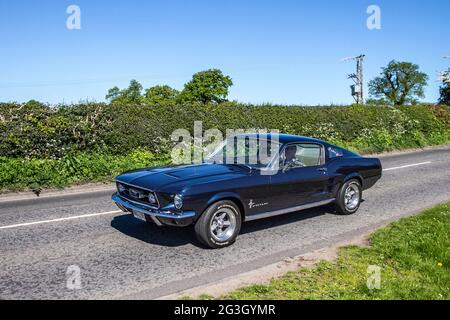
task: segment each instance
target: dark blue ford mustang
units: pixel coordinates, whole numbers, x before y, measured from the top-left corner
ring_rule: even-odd
[[[133,213],[136,218],[159,225],[182,226],[195,225],[195,231],[199,240],[207,246],[213,248],[225,247],[233,243],[238,235],[242,222],[279,215],[334,203],[338,213],[346,215],[355,213],[359,207],[363,191],[373,186],[381,178],[382,170],[380,161],[375,158],[365,158],[349,151],[322,141],[310,138],[280,134],[246,134],[235,136],[233,141],[244,140],[243,147],[236,147],[228,140],[219,147],[201,164],[197,164],[140,169],[127,172],[117,177],[117,191],[112,198],[123,211]]]

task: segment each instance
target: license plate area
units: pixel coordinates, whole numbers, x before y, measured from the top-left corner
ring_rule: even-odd
[[[146,218],[145,214],[141,213],[143,212],[133,211],[133,216],[138,219],[142,221],[147,221]]]

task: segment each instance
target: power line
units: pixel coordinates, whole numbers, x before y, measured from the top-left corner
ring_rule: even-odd
[[[126,80],[127,81],[134,78],[145,79],[152,79],[156,80],[174,77],[184,76],[188,76],[187,72],[186,74],[157,75],[135,76],[127,76],[114,78],[80,79],[68,80],[46,81],[22,82],[18,82],[0,83],[0,88],[14,88],[37,87],[67,86],[84,85],[107,83]]]

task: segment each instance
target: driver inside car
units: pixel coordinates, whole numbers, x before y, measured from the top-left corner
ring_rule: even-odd
[[[297,146],[287,146],[285,150],[284,170],[288,170],[294,168],[300,167],[304,167],[305,165],[296,158]]]

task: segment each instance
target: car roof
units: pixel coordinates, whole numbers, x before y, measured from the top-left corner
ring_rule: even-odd
[[[246,137],[250,138],[268,140],[278,140],[282,144],[284,144],[296,142],[305,142],[303,143],[313,142],[317,143],[326,144],[325,142],[317,139],[308,137],[300,136],[285,134],[263,133],[245,133],[241,134],[236,134],[235,137],[242,138]]]

